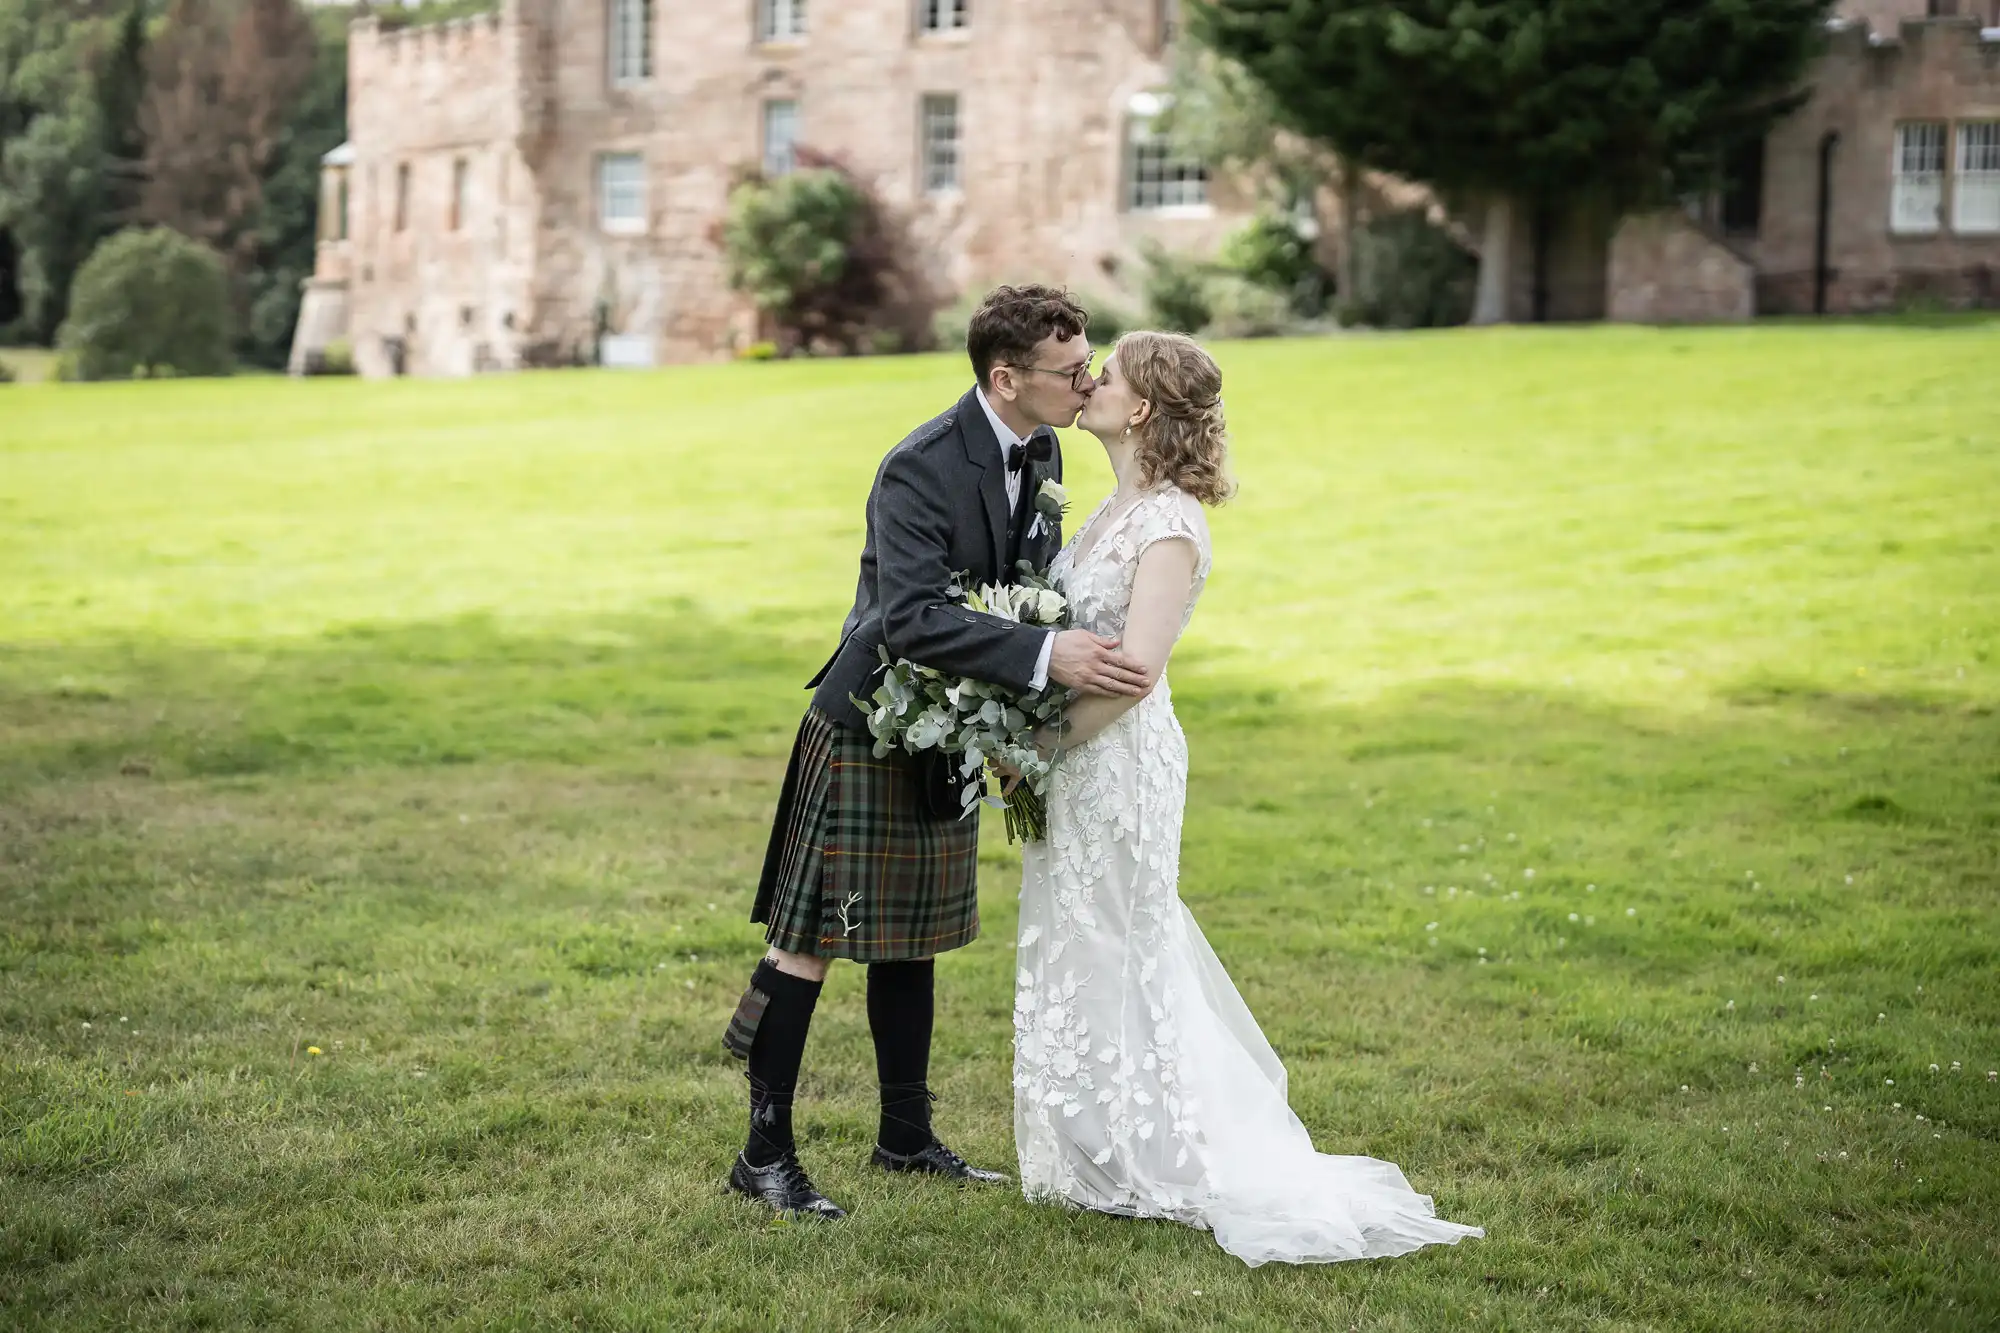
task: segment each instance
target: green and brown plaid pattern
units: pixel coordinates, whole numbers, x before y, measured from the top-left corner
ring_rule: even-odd
[[[795,742],[774,824],[752,920],[767,924],[767,941],[787,951],[866,962],[921,958],[964,945],[977,937],[977,815],[943,821],[928,813],[915,762],[900,752],[876,760],[867,732],[837,726],[818,709],[809,709]]]

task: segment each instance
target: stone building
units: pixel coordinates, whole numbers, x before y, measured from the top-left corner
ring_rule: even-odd
[[[1142,242],[1206,252],[1246,219],[1250,200],[1173,153],[1155,131],[1176,0],[838,0],[507,0],[494,16],[398,29],[364,18],[350,38],[350,141],[327,159],[319,257],[294,341],[294,368],[334,340],[346,340],[363,374],[452,374],[584,358],[637,365],[723,356],[756,336],[755,314],[727,286],[715,233],[735,171],[785,172],[801,145],[839,156],[908,224],[913,262],[939,293],[967,293],[998,281],[1035,277],[1131,307]],[[1963,307],[2000,305],[2000,0],[1844,0],[1804,105],[1732,165],[1730,187],[1679,210],[1620,219],[1578,214],[1479,230],[1501,252],[1481,305],[1495,319],[1731,320],[1766,314],[1870,312],[1921,302]]]
[[[934,290],[955,295],[1011,278],[1062,282],[1088,297],[1130,288],[1143,241],[1206,251],[1246,218],[1247,204],[1197,164],[1178,159],[1154,128],[1176,9],[1170,0],[636,0],[508,0],[491,16],[400,29],[362,18],[350,34],[349,141],[326,162],[321,250],[294,346],[294,363],[344,338],[361,373],[448,375],[598,356],[613,364],[645,364],[721,357],[756,335],[754,313],[728,288],[715,232],[734,173],[747,166],[787,172],[801,146],[836,156],[865,179],[909,230],[913,261]]]
[[[1615,220],[1574,217],[1558,220],[1537,279],[1530,246],[1516,246],[1508,267],[1507,313],[1511,318],[1611,319],[1648,322],[1743,319],[1755,314],[1872,313],[1923,303],[1959,308],[2000,306],[2000,0],[1954,0],[1846,0],[1830,27],[1827,49],[1810,75],[1810,99],[1731,165],[1729,187],[1682,210]]]

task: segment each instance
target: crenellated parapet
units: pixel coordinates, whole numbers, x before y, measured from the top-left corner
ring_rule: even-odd
[[[1871,59],[1881,62],[1896,62],[1913,56],[1922,59],[1965,57],[1993,68],[2000,60],[2000,28],[1984,27],[1979,19],[1966,16],[1905,16],[1893,22],[1873,22],[1865,18],[1836,18],[1828,21],[1828,59]]]
[[[350,42],[368,41],[380,59],[395,63],[432,61],[479,60],[498,52],[501,14],[492,12],[433,23],[388,26],[372,15],[355,20],[350,28]]]

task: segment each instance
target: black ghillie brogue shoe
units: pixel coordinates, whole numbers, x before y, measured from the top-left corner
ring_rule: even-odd
[[[736,1192],[764,1204],[781,1217],[835,1220],[846,1218],[846,1212],[817,1191],[794,1153],[764,1167],[752,1167],[740,1153],[729,1175],[728,1186]]]
[[[1009,1182],[1009,1177],[1002,1173],[972,1167],[954,1151],[934,1139],[929,1145],[915,1153],[906,1155],[889,1152],[878,1144],[873,1150],[872,1163],[888,1171],[937,1175],[963,1182],[1001,1184]]]

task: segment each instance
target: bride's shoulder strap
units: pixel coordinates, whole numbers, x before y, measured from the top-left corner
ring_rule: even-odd
[[[1210,561],[1210,544],[1206,520],[1199,502],[1177,488],[1169,486],[1144,502],[1144,514],[1138,525],[1134,553],[1135,557],[1156,541],[1176,538],[1188,540],[1197,548],[1199,571],[1205,573]]]

